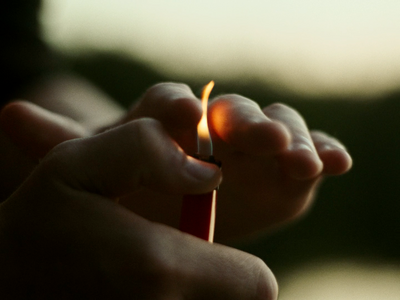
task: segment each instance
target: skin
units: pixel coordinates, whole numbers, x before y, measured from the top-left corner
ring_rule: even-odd
[[[262,109],[251,100],[238,95],[222,95],[213,100],[209,108],[209,121],[216,157],[223,162],[223,173],[214,165],[194,160],[185,153],[195,153],[196,127],[201,115],[200,102],[185,84],[164,83],[151,87],[136,105],[120,119],[110,124],[85,125],[95,123],[49,111],[34,104],[22,101],[10,103],[2,110],[0,122],[4,144],[20,151],[11,152],[29,162],[12,170],[26,181],[0,207],[0,254],[0,275],[5,298],[24,298],[28,289],[35,298],[49,298],[62,294],[68,299],[78,295],[111,295],[115,298],[158,299],[277,299],[277,285],[272,273],[259,258],[222,245],[208,243],[173,229],[179,220],[180,201],[184,194],[205,193],[220,184],[216,240],[223,240],[270,228],[294,218],[308,207],[319,182],[324,175],[339,175],[351,169],[351,158],[343,146],[336,140],[320,132],[310,132],[301,116],[294,110],[279,103]],[[14,289],[17,285],[29,287],[25,289]]]

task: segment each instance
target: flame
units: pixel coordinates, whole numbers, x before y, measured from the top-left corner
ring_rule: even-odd
[[[210,81],[203,89],[202,94],[202,117],[197,126],[198,138],[199,145],[198,146],[198,152],[201,154],[205,154],[212,155],[212,149],[211,138],[209,132],[207,118],[207,113],[208,101],[210,93],[214,86],[214,81]],[[208,152],[206,153],[201,153],[203,152]],[[210,148],[211,149],[206,149],[206,148]]]

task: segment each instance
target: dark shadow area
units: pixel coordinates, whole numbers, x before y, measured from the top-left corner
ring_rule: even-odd
[[[268,86],[255,83],[240,84],[236,82],[226,83],[217,82],[215,93],[239,93],[255,100],[262,106],[275,102],[282,102],[290,105],[299,111],[306,119],[310,128],[317,128],[328,132],[343,141],[347,146],[354,159],[354,167],[348,175],[336,178],[330,178],[323,183],[315,203],[305,218],[273,235],[261,237],[256,241],[241,247],[265,260],[278,277],[287,269],[304,262],[318,258],[344,257],[349,258],[400,261],[400,160],[398,156],[400,152],[400,91],[379,99],[365,101],[335,98],[327,99],[311,99],[279,92]],[[148,87],[157,82],[175,80],[158,74],[143,64],[110,54],[99,53],[70,60],[74,70],[91,80],[127,107],[145,91]],[[188,82],[194,90],[200,89],[204,82]]]

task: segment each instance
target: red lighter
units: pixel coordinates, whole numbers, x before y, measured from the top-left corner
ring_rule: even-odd
[[[209,193],[196,195],[185,195],[183,199],[181,214],[180,229],[182,231],[213,243],[216,211],[216,206],[217,188]],[[202,102],[203,114],[198,126],[198,154],[192,156],[203,161],[216,164],[221,168],[221,163],[215,159],[212,153],[212,143],[208,128],[207,119],[207,108],[209,95],[214,85],[213,80],[209,84],[204,87],[202,94]]]

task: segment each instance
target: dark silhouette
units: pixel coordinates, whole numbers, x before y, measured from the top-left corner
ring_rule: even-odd
[[[400,218],[400,190],[399,186],[400,174],[400,140],[399,136],[400,120],[400,91],[377,99],[356,99],[335,97],[311,99],[277,90],[270,86],[247,80],[245,84],[236,82],[217,82],[214,93],[238,93],[248,96],[263,106],[275,102],[283,102],[297,109],[306,119],[310,128],[317,128],[332,133],[346,144],[354,160],[354,166],[351,172],[344,177],[332,178],[321,186],[317,200],[305,218],[270,236],[262,236],[256,241],[240,246],[245,250],[251,252],[265,260],[278,277],[288,268],[293,268],[294,265],[318,258],[343,257],[357,259],[400,260]],[[155,83],[162,81],[174,80],[174,78],[167,78],[141,63],[114,54],[98,53],[71,59],[71,65],[75,71],[87,77],[124,105],[127,106],[140,96],[145,89]],[[196,91],[204,82],[188,82]]]

